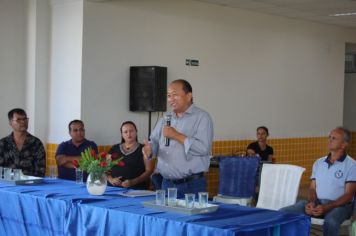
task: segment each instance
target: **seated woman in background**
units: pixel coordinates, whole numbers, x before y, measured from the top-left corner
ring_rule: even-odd
[[[269,136],[269,132],[266,126],[261,126],[257,128],[257,132],[256,137],[257,135],[257,141],[252,143],[248,145],[247,150],[247,155],[250,156],[256,156],[257,153],[261,158],[261,161],[271,161],[272,163],[273,157],[273,149],[271,146],[267,145],[267,137]]]
[[[112,155],[112,159],[123,157],[124,166],[116,166],[112,168],[111,172],[108,176],[108,183],[114,186],[118,186],[127,188],[142,189],[147,189],[148,187],[150,176],[153,172],[154,168],[152,161],[144,159],[142,152],[143,144],[138,143],[137,136],[137,129],[135,124],[131,121],[127,121],[122,124],[120,129],[122,138],[121,143],[112,146],[108,153]]]

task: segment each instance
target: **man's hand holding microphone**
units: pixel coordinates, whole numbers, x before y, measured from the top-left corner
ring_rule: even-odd
[[[170,115],[166,115],[164,119],[165,124],[163,128],[163,135],[165,138],[165,146],[169,146],[170,144],[170,139],[173,139],[177,141],[182,144],[184,144],[184,139],[185,141],[186,136],[181,133],[178,132],[175,128],[171,127],[171,120],[172,116]],[[144,143],[144,147],[142,148],[142,152],[145,158],[147,159],[151,159],[152,157],[152,147],[150,143],[145,138]]]
[[[172,116],[170,115],[166,115],[165,118],[165,125],[163,128],[163,135],[165,138],[165,146],[169,146],[170,144],[170,139],[173,139],[177,141],[182,144],[183,144],[186,137],[186,136],[181,133],[178,132],[175,128],[171,127],[171,120]]]

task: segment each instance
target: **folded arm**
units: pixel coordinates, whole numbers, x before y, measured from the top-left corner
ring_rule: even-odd
[[[73,160],[75,160],[79,161],[81,158],[81,156],[71,156],[60,154],[62,155],[58,155],[55,157],[57,166],[62,166],[68,168],[75,168],[73,164]]]

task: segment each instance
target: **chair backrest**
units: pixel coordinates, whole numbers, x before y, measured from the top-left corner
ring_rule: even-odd
[[[265,164],[262,166],[261,181],[258,200],[256,207],[261,208],[276,210],[278,210],[283,207],[294,204],[297,198],[300,181],[302,174],[305,170],[305,168],[293,165],[283,164]]]
[[[260,160],[260,157],[237,157],[234,156],[230,157],[219,157],[219,194],[226,196],[229,196],[243,198],[249,198],[253,196],[255,192],[256,180],[257,172]]]

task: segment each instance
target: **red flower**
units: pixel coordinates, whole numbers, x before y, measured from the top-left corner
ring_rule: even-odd
[[[106,161],[102,161],[100,164],[101,167],[106,167],[107,165]]]
[[[106,158],[107,153],[106,152],[102,152],[101,154],[100,152],[100,157],[102,158]]]
[[[120,163],[119,161],[117,165],[120,167],[126,166],[124,165],[126,164],[122,161],[120,161]]]
[[[75,168],[78,168],[79,167],[79,163],[78,160],[73,160],[72,162]]]
[[[92,156],[97,159],[97,154],[95,150],[93,148],[91,151],[91,156]]]
[[[114,160],[118,159],[119,155],[118,153],[112,153],[111,155],[111,159]]]

